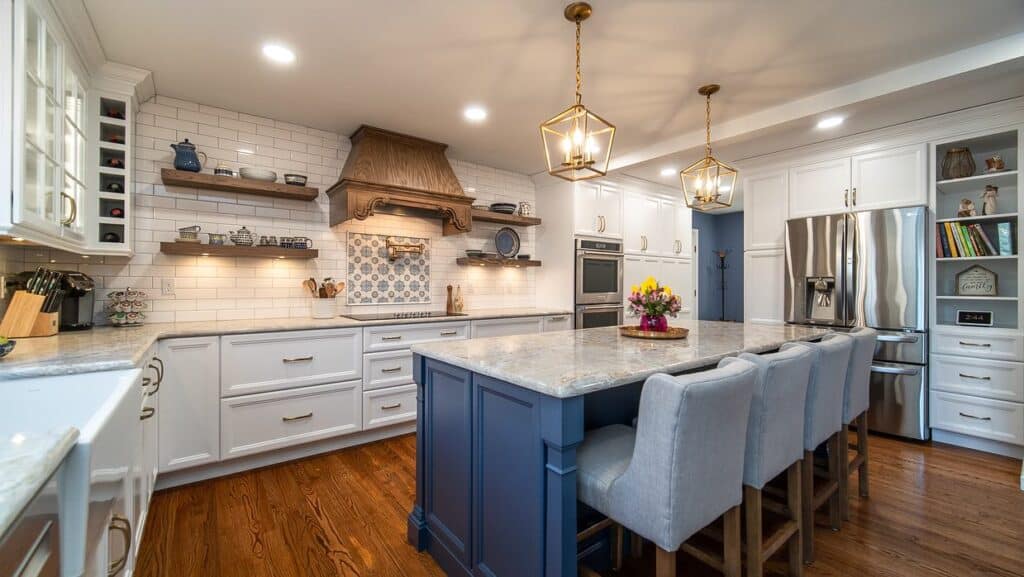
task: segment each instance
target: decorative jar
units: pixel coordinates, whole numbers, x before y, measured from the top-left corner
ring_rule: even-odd
[[[645,331],[660,332],[666,332],[668,329],[668,322],[665,315],[647,315],[645,314],[641,316],[641,321],[640,328]]]

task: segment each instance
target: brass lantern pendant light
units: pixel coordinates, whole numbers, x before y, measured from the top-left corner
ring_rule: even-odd
[[[735,183],[737,174],[736,169],[714,158],[711,153],[711,96],[720,90],[720,85],[710,84],[699,88],[698,93],[706,98],[706,135],[705,156],[681,171],[680,175],[686,204],[692,209],[705,211],[732,206]]]
[[[576,71],[575,104],[540,125],[540,129],[549,174],[571,181],[584,180],[604,176],[607,172],[616,127],[586,108],[582,103],[581,42],[581,25],[592,13],[592,7],[585,2],[573,2],[565,8],[564,17],[576,25]]]

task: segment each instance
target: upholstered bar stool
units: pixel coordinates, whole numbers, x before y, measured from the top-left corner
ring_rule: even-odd
[[[676,577],[676,551],[686,539],[724,515],[725,524],[724,549],[720,567],[727,577],[739,577],[741,564],[740,521],[744,452],[748,414],[757,372],[757,367],[747,361],[733,360],[711,370],[678,377],[656,374],[647,379],[642,390],[637,429],[622,425],[610,425],[587,433],[577,453],[578,499],[638,535],[653,542],[657,546],[656,573],[658,577]],[[589,527],[579,535],[594,534]]]
[[[813,538],[814,534],[815,512],[827,502],[829,506],[829,521],[833,530],[839,530],[841,523],[841,514],[839,496],[839,433],[842,428],[842,404],[845,379],[853,344],[852,337],[833,333],[824,336],[819,343],[787,343],[782,346],[781,352],[799,347],[812,351],[812,363],[806,398],[804,422],[804,456],[801,468],[801,519],[804,563],[811,563],[814,559]],[[816,490],[814,482],[814,450],[824,442],[828,443],[828,464],[826,481],[822,488]]]
[[[870,380],[871,364],[875,351],[877,333],[873,328],[861,327],[848,333],[853,340],[853,347],[846,375],[843,402],[843,426],[840,432],[839,448],[840,478],[840,497],[843,520],[849,519],[849,477],[852,471],[857,471],[859,478],[859,493],[863,498],[869,495],[867,420],[870,398]],[[849,424],[856,422],[857,432],[856,456],[850,461]]]
[[[789,576],[803,575],[801,532],[801,461],[803,454],[805,404],[813,354],[805,347],[795,347],[778,353],[761,355],[741,354],[738,359],[755,364],[759,370],[749,415],[743,477],[747,572],[747,577],[762,577],[766,560],[784,545],[788,547]],[[763,510],[762,491],[767,483],[786,471],[786,507],[781,512],[789,518],[769,535],[763,535]]]

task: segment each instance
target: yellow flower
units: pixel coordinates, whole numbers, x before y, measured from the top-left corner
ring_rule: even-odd
[[[632,285],[631,288],[631,292],[634,293],[635,293],[639,292],[640,289],[638,285]]]
[[[671,288],[667,286],[664,286],[662,287],[666,295],[670,296],[672,295],[672,291]]]

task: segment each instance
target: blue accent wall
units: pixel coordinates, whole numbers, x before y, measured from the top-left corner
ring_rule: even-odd
[[[726,295],[725,320],[743,322],[743,212],[736,212],[717,215],[694,211],[693,216],[693,227],[699,230],[699,277],[698,281],[699,307],[698,315],[700,320],[720,320],[722,311],[720,272],[717,267],[719,261],[714,252],[718,249],[732,250],[726,259]]]

